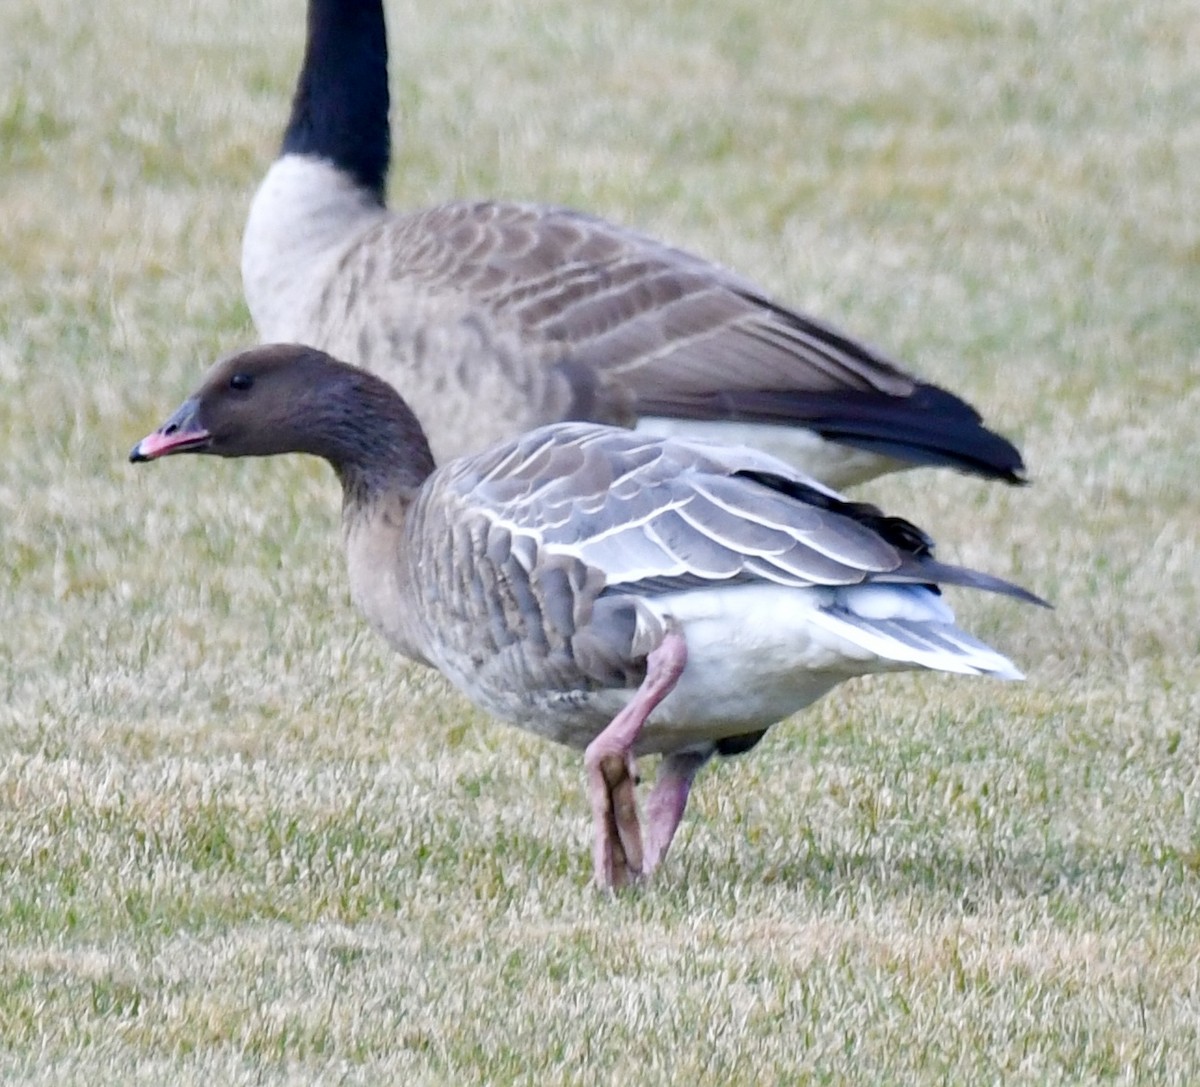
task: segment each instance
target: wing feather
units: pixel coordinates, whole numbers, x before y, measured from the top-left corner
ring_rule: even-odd
[[[774,489],[761,481],[772,469],[828,502],[838,501],[827,491],[762,453],[658,439],[588,424],[559,424],[525,435],[507,448],[454,465],[439,475],[442,485],[504,532],[505,547],[519,552],[523,564],[535,563],[535,554],[571,556],[602,572],[609,586],[679,585],[727,580],[765,580],[792,586],[854,584],[900,570],[905,561],[897,548],[849,516]]]
[[[433,474],[418,502],[418,521],[432,505],[437,523],[453,525],[453,550],[475,560],[450,564],[463,624],[480,623],[497,653],[531,630],[544,631],[535,640],[551,655],[590,614],[601,594],[654,596],[722,585],[759,583],[787,588],[832,588],[911,583],[964,585],[1042,602],[1024,590],[988,575],[940,563],[932,555],[932,542],[918,528],[861,503],[851,503],[762,452],[643,435],[582,422],[545,427],[482,455],[454,462]],[[437,580],[447,561],[435,553],[423,561]],[[439,552],[441,547],[422,537],[424,552]],[[920,652],[942,652],[946,647],[929,643]]]

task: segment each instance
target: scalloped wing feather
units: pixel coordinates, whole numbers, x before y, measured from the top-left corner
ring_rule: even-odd
[[[630,587],[762,578],[786,585],[846,585],[903,571],[906,557],[875,533],[845,515],[804,502],[739,473],[777,473],[804,488],[814,484],[782,463],[755,451],[659,440],[586,424],[563,424],[538,430],[489,455],[452,465],[438,474],[438,485],[451,501],[467,505],[512,535],[527,537],[539,553],[569,555],[603,572],[608,585]]]

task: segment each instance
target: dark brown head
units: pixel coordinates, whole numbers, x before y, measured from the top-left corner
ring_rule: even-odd
[[[199,387],[158,430],[144,438],[131,450],[130,461],[142,462],[178,453],[205,453],[228,457],[307,453],[329,460],[345,484],[386,481],[415,488],[434,470],[426,437],[414,415],[393,388],[375,376],[341,362],[316,349],[299,345],[266,345],[235,354],[218,361]]]

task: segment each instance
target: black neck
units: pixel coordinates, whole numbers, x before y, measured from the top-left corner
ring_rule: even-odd
[[[281,152],[314,156],[331,161],[383,205],[390,154],[389,102],[386,30],[382,0],[309,0],[306,51]]]

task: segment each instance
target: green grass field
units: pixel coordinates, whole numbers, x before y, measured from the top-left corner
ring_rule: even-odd
[[[36,1084],[923,1084],[1200,1083],[1200,75],[1196,3],[862,0],[812,5],[773,0],[389,4],[396,145],[392,203],[412,207],[456,195],[502,195],[580,205],[698,249],[878,343],[971,399],[1025,448],[1035,485],[1013,490],[935,472],[879,482],[866,494],[936,533],[944,556],[1017,578],[1056,602],[1054,613],[957,593],[960,618],[1028,669],[1025,685],[908,675],[852,684],[774,732],[755,754],[704,773],[675,850],[653,886],[612,900],[592,892],[581,759],[484,719],[433,675],[403,665],[351,613],[339,547],[336,483],[320,463],[184,461],[133,469],[126,451],[174,407],[215,355],[252,341],[236,267],[248,199],[276,148],[302,48],[303,0],[111,3],[5,0],[0,28],[0,1079]]]

